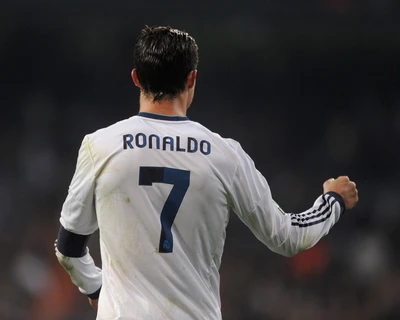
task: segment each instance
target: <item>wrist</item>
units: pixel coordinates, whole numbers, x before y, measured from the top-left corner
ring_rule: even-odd
[[[338,193],[333,191],[329,191],[325,193],[325,194],[329,195],[335,198],[336,201],[340,204],[341,210],[341,214],[343,214],[345,212],[346,208],[345,203],[343,197]]]

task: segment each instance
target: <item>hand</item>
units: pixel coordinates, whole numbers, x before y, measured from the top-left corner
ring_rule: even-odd
[[[94,300],[95,299],[88,298],[89,302],[89,303],[96,312],[97,312],[98,308],[98,299]]]
[[[324,183],[323,186],[324,193],[331,192],[335,192],[341,195],[344,201],[346,210],[352,209],[358,201],[358,191],[356,188],[356,184],[352,181],[350,181],[349,177],[345,176],[341,176],[336,179],[331,178]]]

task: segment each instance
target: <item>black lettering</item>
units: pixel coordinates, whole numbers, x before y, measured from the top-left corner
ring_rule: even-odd
[[[210,142],[206,141],[207,140],[202,140],[200,143],[200,149],[201,153],[205,155],[209,155],[211,152],[211,146]]]
[[[166,146],[169,145],[170,147],[170,151],[174,151],[174,141],[172,137],[168,136],[167,136],[163,138],[163,150],[166,150]]]
[[[155,140],[156,145],[155,147],[156,149],[160,149],[160,137],[158,135],[152,134],[149,137],[149,148],[152,149],[153,147],[153,137]]]
[[[193,153],[197,152],[198,148],[198,142],[195,138],[189,137],[188,136],[187,152],[192,153]]]
[[[132,134],[125,134],[127,135],[123,135],[123,149],[127,149],[129,147],[131,149],[133,149],[134,148],[132,144],[132,143],[134,139],[134,138]]]
[[[176,138],[176,143],[177,141],[176,151],[180,152],[184,152],[186,151],[185,149],[180,147],[180,138],[178,135]]]
[[[136,136],[136,145],[138,148],[142,148],[146,146],[147,144],[147,139],[146,135],[142,133],[138,133]],[[142,137],[142,139],[139,138]],[[142,142],[139,141],[142,140]]]

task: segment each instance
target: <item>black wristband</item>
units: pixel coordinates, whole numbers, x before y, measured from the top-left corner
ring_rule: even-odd
[[[339,194],[335,192],[331,191],[329,192],[328,192],[325,194],[332,196],[340,205],[342,210],[341,214],[343,214],[345,212],[346,206],[345,208],[345,203],[342,196]]]

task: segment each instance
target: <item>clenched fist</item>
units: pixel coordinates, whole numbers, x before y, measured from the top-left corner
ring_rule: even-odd
[[[331,192],[335,192],[339,194],[343,198],[345,205],[346,210],[352,209],[358,201],[358,191],[354,182],[350,180],[348,176],[341,176],[336,179],[331,178],[324,183],[323,186],[324,193]]]

